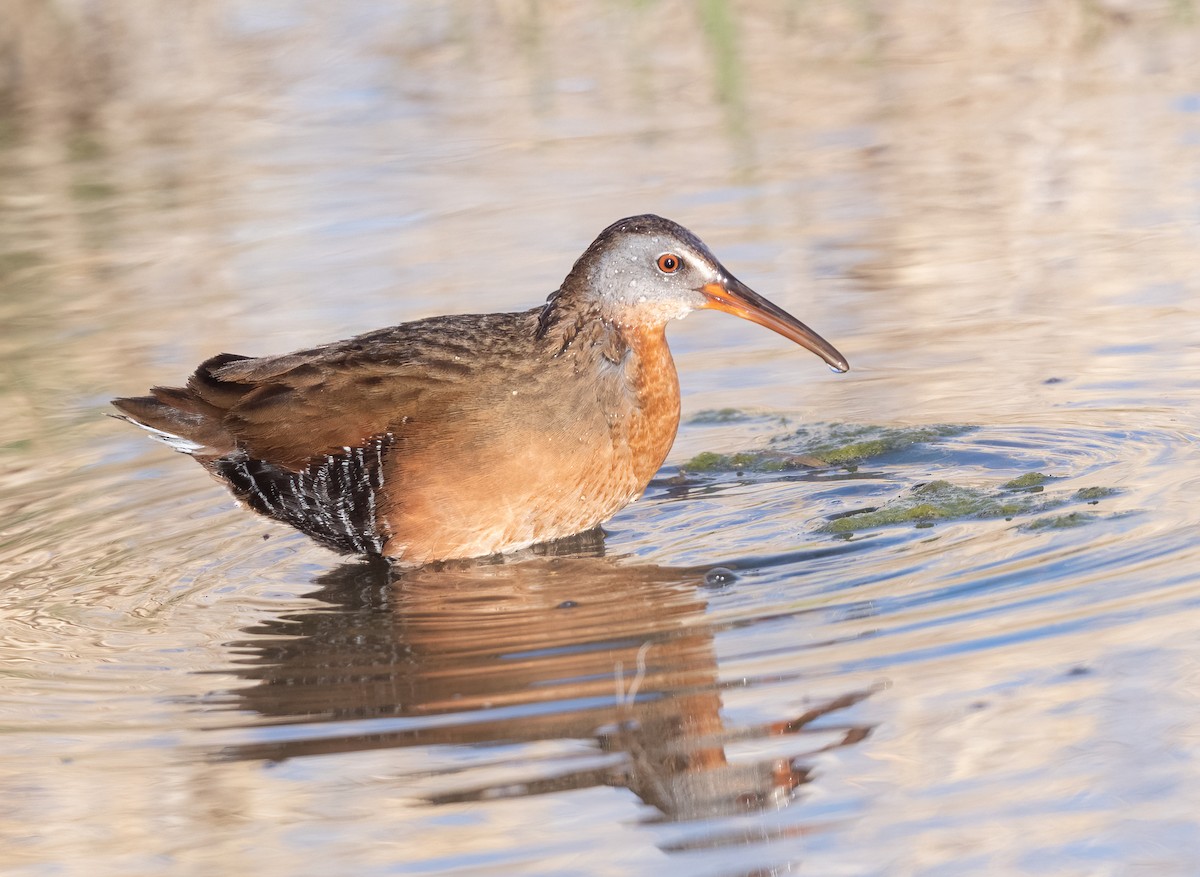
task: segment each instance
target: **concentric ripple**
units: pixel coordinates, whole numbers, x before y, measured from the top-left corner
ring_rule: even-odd
[[[881,726],[904,731],[900,705],[946,675],[1006,662],[1027,675],[1032,654],[1061,679],[1082,678],[1106,658],[1091,643],[1134,618],[1200,609],[1182,571],[1195,556],[1196,513],[1182,501],[1196,485],[1170,481],[1169,472],[1193,449],[1187,436],[1166,431],[1006,426],[954,430],[853,465],[810,470],[689,473],[667,469],[645,498],[613,522],[605,540],[586,539],[540,556],[401,572],[351,564],[320,578],[311,608],[248,627],[245,639],[228,644],[240,683],[194,703],[216,721],[199,744],[209,759],[276,763],[370,752],[387,759],[389,780],[427,812],[547,799],[615,786],[639,798],[664,850],[700,873],[726,873],[756,848],[764,866],[839,825],[862,805],[837,785]],[[973,489],[1036,498],[1018,513],[907,522],[836,535],[823,525],[858,508],[880,506],[934,479]],[[1048,507],[1050,516],[1079,515],[1074,526],[1031,527]],[[1188,508],[1188,515],[1169,522],[1147,509]],[[740,828],[755,813],[757,841]]]

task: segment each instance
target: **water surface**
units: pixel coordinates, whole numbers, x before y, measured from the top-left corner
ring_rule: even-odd
[[[888,4],[504,4],[357,4],[352,12],[231,1],[198,6],[98,4],[104,41],[27,3],[1,28],[28,70],[0,119],[0,777],[0,862],[10,874],[952,874],[1191,875],[1200,871],[1199,798],[1200,406],[1200,30],[1190,3]],[[595,234],[616,217],[653,210],[695,229],[740,278],[816,328],[851,360],[844,377],[762,328],[701,313],[669,329],[684,391],[684,426],[667,464],[643,497],[594,534],[535,554],[400,573],[344,559],[241,509],[193,463],[105,416],[107,398],[178,380],[215,352],[276,353],[435,313],[525,309],[544,299]]]

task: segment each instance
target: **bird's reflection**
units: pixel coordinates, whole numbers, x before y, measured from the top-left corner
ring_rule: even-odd
[[[309,726],[304,739],[275,739],[227,748],[223,757],[276,759],[391,747],[492,744],[562,739],[589,740],[599,755],[584,767],[515,783],[468,785],[426,798],[436,804],[609,785],[626,787],[669,819],[689,819],[783,805],[810,776],[805,760],[817,751],[855,743],[870,733],[867,725],[821,723],[821,736],[811,734],[810,722],[859,702],[868,692],[853,692],[761,727],[729,727],[723,717],[714,625],[706,615],[706,570],[663,567],[604,557],[602,544],[574,543],[566,556],[523,557],[517,562],[477,562],[399,571],[383,565],[346,565],[318,579],[322,589],[312,596],[328,605],[249,629],[249,639],[233,645],[244,655],[236,672],[255,683],[236,692],[237,705],[276,722]],[[794,736],[788,755],[747,762],[727,758],[727,743],[772,736]],[[371,731],[370,719],[417,718],[385,730]],[[341,723],[321,734],[321,722]]]

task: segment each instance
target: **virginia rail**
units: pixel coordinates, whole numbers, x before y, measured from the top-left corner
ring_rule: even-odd
[[[721,310],[765,326],[812,351],[838,372],[849,369],[845,357],[808,327],[737,280],[690,230],[654,214],[621,219],[599,234],[544,305],[520,313],[435,316],[290,354],[260,357],[220,354],[201,363],[183,388],[154,387],[148,396],[114,399],[123,416],[176,449],[191,455],[255,511],[289,524],[332,549],[413,564],[507,552],[589,530],[638,497],[662,463],[676,434],[681,409],[677,375],[665,337],[666,322],[700,308]]]

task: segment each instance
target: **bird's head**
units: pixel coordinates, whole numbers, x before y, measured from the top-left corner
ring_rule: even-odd
[[[656,215],[648,214],[621,219],[604,230],[579,258],[562,286],[575,302],[596,310],[603,318],[619,325],[641,325],[661,326],[696,309],[720,310],[767,327],[813,352],[839,373],[849,370],[848,362],[836,349],[806,325],[746,286],[729,272],[698,237],[679,224]]]

